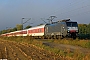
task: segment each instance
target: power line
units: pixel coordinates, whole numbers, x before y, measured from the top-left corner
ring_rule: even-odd
[[[87,6],[80,7],[69,11],[61,13],[61,14],[65,14],[63,15],[67,14],[65,13],[70,14],[72,12],[78,11],[78,14],[80,10],[81,12],[81,8],[83,12],[85,10],[83,9],[90,6],[90,5],[85,5]],[[59,15],[60,15],[60,14],[59,13]]]
[[[81,12],[81,11],[84,11],[85,8],[89,7],[90,5],[88,4],[88,5],[85,5],[86,4],[86,0],[75,0],[69,3],[69,5],[67,5],[64,7],[63,8],[60,7],[60,8],[52,13],[48,14],[47,16],[49,15],[52,15],[52,14],[57,16],[57,15],[62,15],[60,16],[61,19],[62,17],[65,18],[65,15],[67,15],[68,18],[70,13],[71,15],[70,17],[73,17],[74,16],[75,17],[75,15],[81,14],[85,12]],[[73,8],[73,9],[70,10],[69,8]],[[58,13],[59,10],[61,11]],[[77,11],[80,13],[77,13]],[[76,13],[73,12],[76,12]],[[81,5],[79,6],[79,5]],[[61,17],[61,16],[63,16]],[[73,7],[74,7],[74,8]],[[86,10],[85,10],[86,11]],[[62,12],[61,12],[62,11]],[[80,12],[81,12],[81,13]],[[77,14],[76,13],[77,13]],[[68,14],[68,15],[67,14]]]
[[[51,15],[57,13],[61,9],[63,12],[65,10],[68,11],[68,7],[67,6],[69,6],[69,7],[73,7],[74,4],[76,5],[77,4],[80,2],[81,3],[81,1],[84,1],[82,0],[80,1],[80,0],[77,1],[77,2],[75,2],[76,0],[74,0],[74,3],[71,2],[71,3],[69,3],[70,4],[63,8],[60,7],[59,9],[48,15]],[[73,4],[73,5],[72,4]]]

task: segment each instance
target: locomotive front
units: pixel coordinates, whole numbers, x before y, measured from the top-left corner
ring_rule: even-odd
[[[78,35],[78,26],[77,22],[68,21],[66,22],[67,28],[67,35],[72,38],[76,38]]]

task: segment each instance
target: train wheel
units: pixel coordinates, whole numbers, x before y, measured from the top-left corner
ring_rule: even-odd
[[[73,36],[73,39],[76,39],[76,36]]]
[[[62,35],[61,34],[60,39],[63,39],[65,37]]]

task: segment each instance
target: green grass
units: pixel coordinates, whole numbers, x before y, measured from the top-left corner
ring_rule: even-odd
[[[58,44],[66,44],[70,45],[79,46],[85,48],[89,48],[90,50],[90,40],[80,40],[78,39],[74,40],[70,40],[63,39],[59,40],[47,40],[47,42],[50,42]]]
[[[57,41],[59,40],[54,40],[55,43],[64,44],[73,45],[80,46],[86,48],[90,48],[90,40],[61,40]]]

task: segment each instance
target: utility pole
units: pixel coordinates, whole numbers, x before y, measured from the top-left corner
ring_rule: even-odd
[[[22,26],[22,31],[23,29],[23,24],[27,23],[31,18],[22,18],[21,22]],[[29,19],[27,21],[23,22],[24,19]]]
[[[22,18],[21,22],[22,26],[22,31],[23,29],[23,19],[24,19],[26,18]]]

